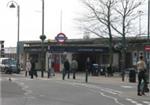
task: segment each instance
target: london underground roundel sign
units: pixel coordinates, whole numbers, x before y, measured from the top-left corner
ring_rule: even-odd
[[[59,43],[64,43],[67,38],[65,34],[64,33],[60,33],[56,35],[58,36],[55,37],[55,40]]]

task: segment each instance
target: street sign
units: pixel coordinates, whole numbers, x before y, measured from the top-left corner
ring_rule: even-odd
[[[146,51],[150,51],[150,45],[146,45],[145,47],[144,45],[144,50]]]
[[[56,35],[58,36],[55,37],[55,40],[59,43],[64,43],[67,38],[65,34],[64,33],[60,33]]]

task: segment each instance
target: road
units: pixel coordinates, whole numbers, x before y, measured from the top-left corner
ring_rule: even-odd
[[[77,80],[69,79],[62,80],[61,75],[56,75],[56,76],[49,79],[45,78],[33,78],[35,79],[26,78],[23,76],[17,76],[20,74],[14,75],[13,75],[11,83],[8,79],[7,75],[3,76],[2,74],[1,79],[1,105],[150,105],[150,97],[148,93],[146,96],[137,96],[135,92],[136,86],[136,84],[131,83],[127,83],[117,82],[112,79],[113,80],[106,83],[106,82],[102,80],[102,79],[106,79],[105,78],[101,78],[101,83],[99,80],[95,80],[99,78],[99,77],[95,78],[89,78],[89,83],[85,83],[84,81],[84,77],[77,77]]]

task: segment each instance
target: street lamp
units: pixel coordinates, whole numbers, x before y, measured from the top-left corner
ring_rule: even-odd
[[[42,46],[41,44],[42,48],[41,57],[41,67],[42,65],[41,70],[41,77],[44,77],[44,44],[43,46],[44,42],[45,38],[46,40],[46,36],[44,34],[44,0],[42,0],[42,36],[41,34],[40,38],[42,42]]]
[[[18,3],[14,1],[11,1],[7,4],[11,4],[8,6],[11,8],[16,8],[17,6],[17,13],[18,21],[18,25],[17,28],[18,26],[17,35],[17,69],[19,72],[19,43],[20,29],[20,5],[18,5]]]

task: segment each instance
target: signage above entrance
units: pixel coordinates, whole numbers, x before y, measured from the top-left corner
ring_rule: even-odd
[[[150,45],[146,45],[144,48],[145,51],[150,51]]]
[[[64,43],[67,38],[65,34],[64,33],[60,33],[56,35],[58,36],[55,37],[55,40],[59,43]]]
[[[104,47],[98,46],[100,47],[88,46],[56,46],[52,45],[54,46],[50,45],[52,46],[48,46],[48,51],[53,52],[91,52],[104,53],[108,53],[109,52],[109,48],[108,47]]]

